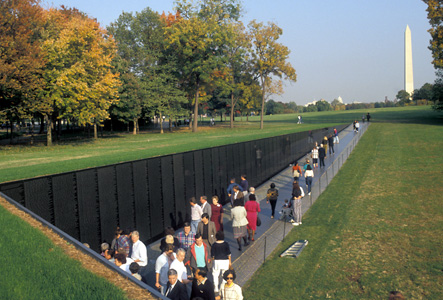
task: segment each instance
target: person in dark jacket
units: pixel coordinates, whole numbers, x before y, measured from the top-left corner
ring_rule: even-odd
[[[329,154],[335,153],[334,148],[334,138],[332,134],[331,133],[328,139],[329,149]]]
[[[203,241],[201,234],[196,233],[195,237],[195,241],[187,251],[185,261],[184,259],[185,265],[190,267],[194,273],[196,269],[201,266],[208,270],[212,269],[212,261],[210,256],[209,247]],[[203,253],[200,256],[199,253]]]
[[[197,298],[198,297],[205,300],[215,300],[214,286],[211,281],[208,280],[206,276],[207,276],[207,271],[203,268],[197,268],[195,272],[195,277],[193,280],[192,284],[191,299]]]
[[[266,196],[267,203],[270,203],[271,205],[271,209],[272,213],[271,214],[271,218],[274,218],[276,204],[278,199],[278,191],[275,187],[275,183],[271,183],[270,188],[267,192],[267,198]]]
[[[174,269],[170,269],[168,272],[168,282],[166,286],[165,295],[167,297],[172,300],[188,300],[189,298],[187,292],[186,286],[181,282],[178,280],[177,271]]]
[[[323,144],[321,144],[319,149],[318,149],[320,164],[320,168],[325,166],[324,160],[326,157],[326,151],[323,146]]]

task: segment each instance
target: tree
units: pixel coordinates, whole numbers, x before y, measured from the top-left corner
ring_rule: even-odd
[[[11,124],[15,121],[33,112],[33,101],[38,90],[42,83],[41,74],[41,70],[44,64],[41,54],[38,36],[42,26],[43,20],[43,11],[39,4],[39,0],[3,0],[0,4],[0,118],[0,122],[8,119]]]
[[[278,114],[282,114],[284,111],[284,107],[282,103],[281,102],[277,102],[271,99],[266,102],[266,115]]]
[[[164,35],[165,26],[174,21],[173,17],[164,15],[161,17],[155,12],[148,8],[134,14],[123,12],[116,21],[112,23],[108,28],[109,33],[113,35],[118,44],[118,55],[114,61],[118,71],[122,74],[122,82],[123,86],[120,90],[120,103],[111,110],[122,122],[126,123],[133,122],[134,126],[133,134],[137,134],[138,120],[145,114],[154,114],[156,110],[156,101],[159,97],[155,93],[161,88],[157,84],[161,81],[155,81],[157,74],[162,72],[164,57],[165,46]]]
[[[432,101],[433,99],[433,94],[432,89],[433,91],[433,85],[429,83],[425,83],[420,89],[416,89],[413,94],[413,99],[414,101],[421,100],[427,100]]]
[[[432,63],[437,71],[436,73],[437,77],[433,88],[434,100],[434,104],[433,109],[439,111],[443,111],[443,92],[441,92],[442,88],[443,79],[443,75],[441,71],[443,68],[443,4],[441,0],[422,0],[429,6],[426,10],[428,13],[428,17],[431,28],[427,31],[431,34],[431,39],[429,48],[432,53],[433,59]]]
[[[317,110],[320,111],[328,111],[332,110],[332,108],[330,104],[326,101],[322,99],[319,101],[317,101],[315,105],[317,106]]]
[[[66,118],[75,119],[79,125],[94,125],[94,138],[97,138],[97,126],[109,117],[109,107],[118,101],[118,87],[120,83],[118,79],[119,74],[114,74],[111,63],[116,51],[116,46],[114,41],[98,23],[82,14],[72,13],[65,19],[65,23],[61,24],[61,32],[52,31],[53,27],[48,27],[49,34],[41,46],[47,64],[43,73],[45,83],[40,97],[47,100],[44,110],[48,121],[52,112],[57,111],[59,119]],[[49,121],[47,144],[51,145],[51,127]],[[58,14],[57,10],[49,10],[50,14]]]
[[[242,83],[243,77],[247,76],[248,61],[246,57],[248,42],[244,27],[242,23],[235,23],[226,23],[227,35],[224,53],[226,56],[226,64],[220,68],[220,76],[217,76],[217,82],[224,92],[224,93],[228,95],[230,100],[229,104],[231,109],[230,114],[230,128],[234,128],[234,116],[235,108],[239,100],[240,94],[244,89]]]
[[[281,79],[284,78],[294,82],[296,81],[296,74],[294,69],[289,62],[287,62],[290,52],[287,47],[277,42],[282,33],[282,29],[273,23],[270,23],[266,26],[253,20],[248,25],[250,31],[251,49],[253,71],[260,80],[262,91],[261,118],[260,125],[260,129],[263,129],[263,117],[264,113],[266,96],[269,91],[266,87],[271,87],[274,77]]]
[[[428,13],[428,17],[431,28],[427,31],[431,34],[431,39],[429,48],[432,53],[433,59],[432,63],[436,69],[443,68],[443,5],[442,1],[438,0],[422,0],[429,6],[426,10]]]
[[[310,104],[306,107],[304,107],[304,112],[316,112],[318,111],[318,107],[317,106],[313,104]]]
[[[167,28],[167,39],[170,49],[175,52],[181,69],[182,83],[188,86],[188,93],[194,95],[194,114],[192,130],[196,133],[198,124],[199,96],[202,90],[210,81],[214,71],[224,64],[224,45],[227,43],[226,26],[231,20],[238,20],[240,13],[240,4],[233,0],[205,0],[199,1],[195,4],[183,0],[176,3],[178,12],[184,18]]]
[[[410,98],[411,98],[409,93],[404,90],[400,90],[397,94],[396,97],[399,101],[400,105],[404,106],[404,105],[409,103],[411,102]]]

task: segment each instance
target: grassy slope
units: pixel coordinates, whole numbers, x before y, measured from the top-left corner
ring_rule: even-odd
[[[50,148],[43,146],[0,146],[0,182],[26,178],[69,171],[121,162],[215,146],[249,140],[331,126],[338,123],[350,122],[368,111],[372,114],[374,121],[401,119],[414,117],[417,122],[425,122],[431,113],[429,107],[410,107],[404,108],[360,110],[337,112],[307,113],[302,115],[305,124],[296,125],[296,115],[284,115],[266,116],[265,130],[259,130],[259,117],[250,118],[250,122],[238,122],[233,130],[223,127],[203,128],[197,133],[192,133],[186,130],[161,135],[157,133],[146,133],[135,136],[123,134],[110,136],[96,141],[90,140],[63,143]]]
[[[401,290],[408,299],[443,299],[442,252],[443,215],[441,173],[443,166],[441,151],[443,136],[442,127],[437,125],[395,124],[373,124],[359,143],[356,149],[339,174],[304,218],[302,226],[292,231],[289,237],[274,253],[274,257],[263,265],[245,288],[246,299],[259,299],[266,295],[273,299],[306,299],[310,298],[355,299],[386,299],[390,290]],[[278,254],[298,239],[309,239],[309,244],[298,259],[278,258]]]
[[[1,299],[123,299],[127,299],[122,291],[104,279],[99,277],[84,269],[79,262],[66,256],[62,250],[51,242],[45,235],[22,220],[6,211],[1,205],[0,208],[0,228],[2,228],[2,237],[0,241],[0,268],[1,272],[0,281]]]

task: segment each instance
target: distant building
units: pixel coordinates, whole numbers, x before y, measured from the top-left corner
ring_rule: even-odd
[[[313,100],[315,101],[306,104],[303,106],[307,107],[312,104],[313,105],[317,105],[315,104],[319,101]]]
[[[340,95],[337,99],[342,105],[343,103],[343,101]]]

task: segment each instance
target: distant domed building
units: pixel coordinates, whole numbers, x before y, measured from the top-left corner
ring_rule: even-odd
[[[340,95],[337,99],[342,105],[343,103],[343,101]]]

